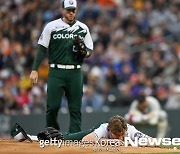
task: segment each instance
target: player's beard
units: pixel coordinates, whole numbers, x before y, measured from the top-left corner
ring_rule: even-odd
[[[75,20],[75,16],[73,17],[66,15],[64,15],[64,17],[67,23],[71,23]]]

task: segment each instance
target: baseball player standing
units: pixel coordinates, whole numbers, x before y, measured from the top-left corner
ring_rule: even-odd
[[[81,22],[75,19],[76,14],[77,10],[77,0],[62,0],[62,12],[63,18],[58,19],[50,22],[46,25],[39,39],[38,44],[38,49],[37,54],[34,61],[30,78],[32,85],[37,84],[38,80],[38,68],[43,59],[45,53],[48,49],[48,56],[50,67],[48,76],[47,87],[47,101],[46,124],[47,127],[53,127],[59,130],[59,125],[57,121],[57,117],[59,109],[61,105],[61,101],[63,93],[67,98],[70,117],[69,133],[77,132],[81,131],[81,109],[83,90],[83,79],[81,71],[81,66],[83,59],[89,57],[93,49],[93,42],[89,30],[87,26]]]

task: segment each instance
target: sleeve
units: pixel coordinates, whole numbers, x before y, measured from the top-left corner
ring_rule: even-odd
[[[129,111],[129,113],[131,113],[135,111],[138,111],[138,101],[136,100],[134,100],[131,105]]]
[[[137,100],[134,100],[131,105],[129,110],[127,114],[125,114],[125,118],[128,122],[133,123],[138,123],[142,121],[142,114],[139,110],[137,106],[138,106],[138,104]]]
[[[140,131],[137,130],[134,126],[130,125],[127,127],[129,127],[128,130],[128,135],[132,140],[136,140],[135,139],[136,136],[139,140],[139,138],[144,138],[148,137],[148,136]]]
[[[41,63],[44,57],[45,53],[47,50],[48,49],[43,46],[39,45],[38,44],[38,49],[33,65],[32,70],[38,70],[39,66]]]
[[[149,113],[148,113],[144,116],[147,120],[148,118],[149,123],[153,125],[156,125],[158,123],[159,115],[160,110],[161,110],[158,100],[152,97],[147,97],[147,99],[150,109],[151,109]]]
[[[94,134],[95,134],[97,138],[107,138],[107,124],[101,124],[100,127],[94,130]]]
[[[157,112],[161,109],[159,101],[157,99],[153,97],[150,96],[146,98],[149,103],[150,107],[152,111],[157,111]]]
[[[90,52],[90,55],[93,49],[93,43],[89,30],[88,26],[87,28],[87,34],[85,35],[84,42],[87,48],[88,52]]]
[[[40,37],[38,41],[38,44],[43,46],[47,48],[49,47],[50,38],[51,36],[51,32],[49,24],[47,24],[44,29],[43,32],[42,32]]]

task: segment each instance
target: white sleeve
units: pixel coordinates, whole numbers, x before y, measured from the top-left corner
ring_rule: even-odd
[[[139,111],[138,106],[138,101],[136,100],[134,100],[131,105],[130,108],[129,113],[133,113],[135,111]]]
[[[107,125],[109,124],[105,123],[107,124],[101,124],[100,127],[94,130],[94,134],[95,134],[97,138],[107,138],[108,134],[107,136]]]
[[[89,30],[87,26],[87,34],[85,35],[84,42],[87,48],[91,50],[93,50],[93,43]]]
[[[135,138],[136,136],[139,140],[139,138],[143,138],[147,137],[147,135],[143,133],[142,132],[137,130],[134,126],[128,124],[128,131],[127,129],[128,137],[129,137],[133,140],[135,140]]]
[[[159,101],[155,98],[150,96],[149,95],[146,99],[151,109],[151,111],[155,111],[159,112],[160,108],[161,109]]]
[[[47,48],[49,47],[50,38],[51,36],[51,32],[49,24],[47,24],[44,29],[42,33],[41,34],[40,39],[39,37],[38,44],[39,44]]]

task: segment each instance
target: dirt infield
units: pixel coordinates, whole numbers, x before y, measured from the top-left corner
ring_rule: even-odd
[[[180,153],[180,149],[168,149],[162,148],[142,147],[120,147],[116,148],[108,147],[99,148],[93,147],[83,147],[83,148],[72,146],[63,146],[59,148],[56,146],[49,146],[42,148],[40,148],[40,146],[39,142],[35,142],[31,143],[25,141],[23,142],[18,142],[14,140],[8,139],[0,139],[0,154],[99,154],[108,153],[106,154],[113,153],[157,153],[169,153],[176,152]]]

